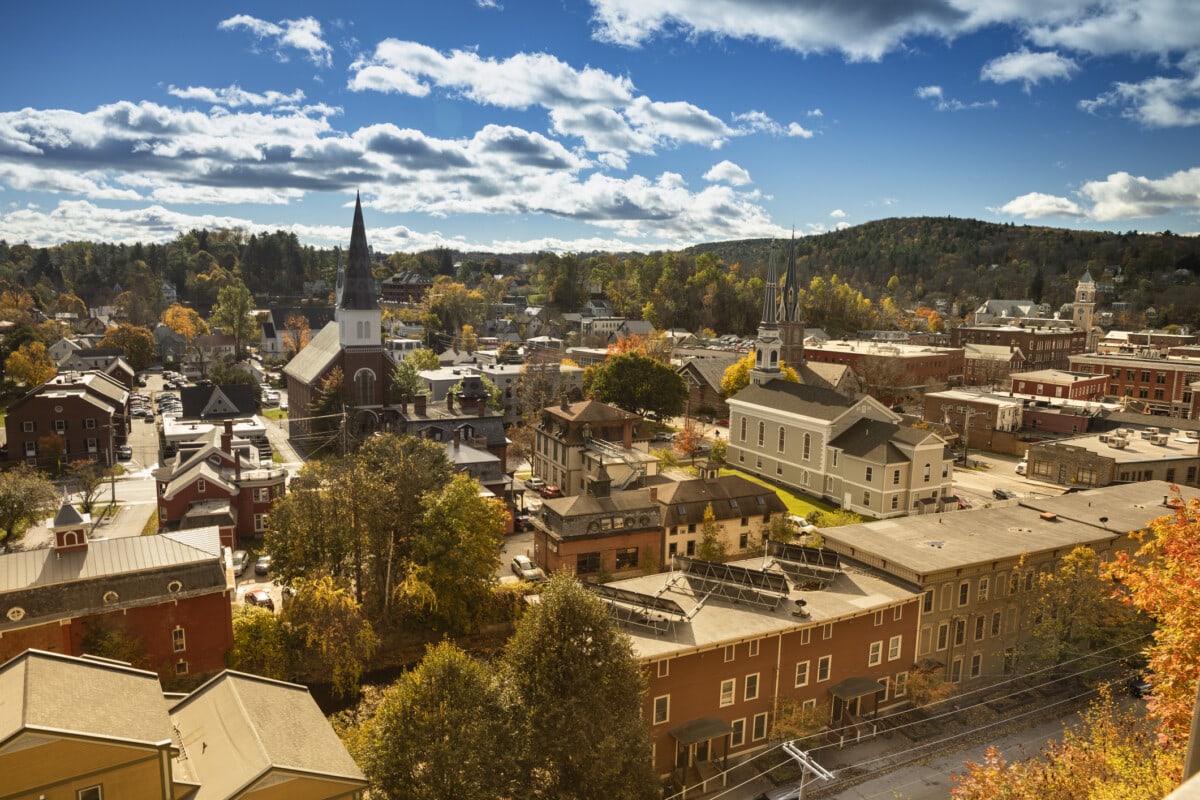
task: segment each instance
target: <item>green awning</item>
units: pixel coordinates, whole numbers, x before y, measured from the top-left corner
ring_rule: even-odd
[[[722,719],[711,717],[706,717],[693,720],[668,732],[681,744],[686,745],[694,744],[732,733],[732,728],[730,724]]]
[[[874,694],[883,690],[883,687],[876,679],[861,676],[848,678],[831,688],[830,692],[840,699],[849,701],[856,698]]]

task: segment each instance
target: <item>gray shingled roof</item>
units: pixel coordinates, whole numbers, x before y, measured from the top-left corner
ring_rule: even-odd
[[[301,350],[284,368],[284,374],[308,386],[316,381],[337,359],[341,351],[338,322],[330,322],[312,337],[308,345]]]
[[[764,385],[749,385],[737,393],[731,400],[765,407],[813,418],[832,420],[842,415],[855,402],[830,389],[776,379]]]
[[[659,501],[664,507],[664,525],[673,525],[702,522],[706,505],[712,503],[715,520],[721,520],[786,512],[786,506],[774,491],[739,476],[722,476],[714,481],[695,479],[678,481],[661,485],[658,490]],[[680,506],[686,507],[686,514],[680,514]],[[760,496],[764,501],[759,503]]]

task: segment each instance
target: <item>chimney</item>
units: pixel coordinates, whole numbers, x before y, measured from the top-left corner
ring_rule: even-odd
[[[481,418],[486,415],[487,407],[487,403],[486,398],[480,398],[476,400],[477,406],[478,416]]]
[[[649,498],[651,502],[658,502],[658,492],[657,487],[653,486],[649,488]]]
[[[560,404],[560,409],[563,411],[569,411],[569,403],[567,394],[564,393],[561,397]]]
[[[452,412],[454,409],[454,396],[453,392],[448,391],[446,395],[446,402],[447,410]]]
[[[424,394],[419,394],[414,397],[414,413],[423,416],[426,414],[426,410],[427,396]]]
[[[235,481],[240,481],[241,477],[241,451],[237,451],[235,454]]]
[[[456,428],[453,432],[453,446],[456,451],[460,446],[461,438],[461,434],[460,430]]]
[[[224,431],[221,436],[220,440],[221,444],[221,450],[228,454],[232,455],[232,448],[231,450],[233,436],[232,429],[232,420],[227,419],[224,423]]]
[[[402,414],[407,414],[408,395],[406,394],[401,396],[400,401],[400,410]]]

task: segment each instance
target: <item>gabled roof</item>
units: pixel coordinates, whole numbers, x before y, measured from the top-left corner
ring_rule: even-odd
[[[225,480],[217,470],[206,460],[199,460],[193,459],[186,468],[181,471],[177,471],[168,483],[162,494],[163,499],[171,499],[182,489],[201,479],[222,489],[229,495],[237,493],[237,487]]]
[[[739,354],[729,353],[718,356],[689,359],[676,370],[681,374],[687,372],[692,373],[698,380],[710,386],[715,391],[720,392],[722,380],[727,369],[739,359]]]
[[[548,407],[544,411],[559,419],[576,422],[604,422],[632,420],[638,419],[637,415],[599,401],[591,400],[585,400],[568,404],[566,410],[559,405]]]
[[[283,371],[285,375],[309,386],[319,379],[337,359],[341,351],[338,322],[329,322],[311,338],[310,343],[288,362]]]
[[[14,737],[22,733],[42,733],[53,736],[66,734],[155,747],[172,742],[172,730],[157,674],[113,662],[80,658],[30,649],[0,667],[0,751]]]
[[[185,386],[180,393],[183,419],[221,419],[253,414],[257,408],[257,401],[252,386],[245,384],[229,384],[218,386]]]
[[[862,418],[856,422],[830,442],[830,446],[839,448],[848,455],[874,461],[878,463],[891,463],[906,462],[911,459],[900,445],[911,447],[919,445],[931,438],[937,439],[936,435],[926,430],[920,430],[890,422],[867,418]]]
[[[330,322],[334,321],[336,311],[330,306],[293,306],[291,307],[273,307],[269,310],[270,316],[270,322],[274,325],[275,329],[281,333],[286,330],[288,318],[298,315],[303,317],[307,320],[311,331],[318,331]]]
[[[193,772],[200,785],[191,800],[219,800],[246,795],[252,787],[270,785],[286,779],[347,784],[354,788],[365,788],[366,780],[305,687],[237,672],[223,672],[171,707],[169,720],[182,732],[187,771]],[[317,794],[305,792],[301,796],[332,796],[333,792]]]
[[[65,501],[51,523],[54,528],[73,526],[80,526],[86,523],[74,506]]]
[[[759,406],[824,420],[834,420],[854,405],[853,401],[830,389],[776,379],[764,385],[749,385],[728,400],[731,404],[742,403]]]
[[[786,505],[774,491],[739,476],[720,476],[715,480],[692,479],[665,483],[658,486],[658,500],[664,507],[664,525],[699,523],[703,520],[705,509],[711,502],[715,519],[719,520],[786,512]]]
[[[806,361],[803,366],[797,369],[797,373],[802,383],[812,386],[834,390],[853,374],[851,365],[822,362],[812,362]]]

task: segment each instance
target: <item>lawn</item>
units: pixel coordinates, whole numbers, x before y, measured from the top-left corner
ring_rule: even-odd
[[[262,416],[275,421],[279,421],[287,418],[287,412],[277,408],[273,408],[271,409],[267,409],[262,412]]]
[[[785,487],[779,486],[757,476],[724,466],[720,471],[720,475],[735,475],[775,491],[784,502],[789,514],[806,517],[814,511],[831,511],[837,509],[838,507],[801,494],[795,494]]]

